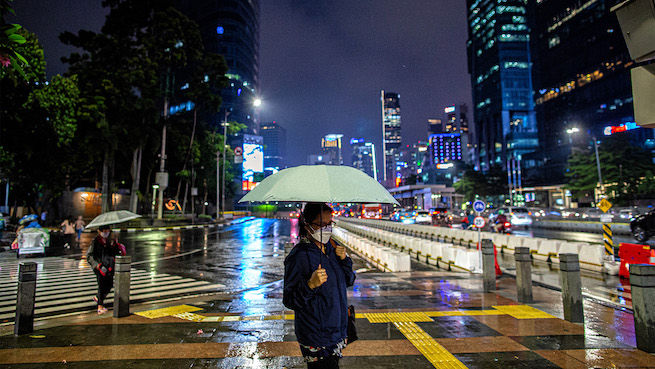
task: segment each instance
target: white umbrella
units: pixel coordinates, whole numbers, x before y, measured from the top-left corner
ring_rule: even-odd
[[[92,220],[86,227],[89,228],[99,227],[105,225],[111,225],[120,223],[124,222],[141,217],[142,216],[129,211],[123,210],[117,211],[112,211],[101,214]]]
[[[284,169],[266,178],[238,202],[295,201],[301,202],[350,203],[380,203],[399,204],[383,186],[365,173],[352,167],[344,166],[308,165]]]

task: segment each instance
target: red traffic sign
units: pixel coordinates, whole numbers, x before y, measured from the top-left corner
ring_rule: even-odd
[[[236,146],[234,150],[234,154],[237,156],[242,156],[243,152],[243,148],[240,146]]]
[[[485,225],[485,218],[481,216],[476,216],[474,219],[474,224],[476,228],[483,228]]]

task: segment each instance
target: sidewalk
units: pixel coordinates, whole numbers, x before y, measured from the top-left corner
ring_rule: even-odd
[[[628,367],[655,368],[655,356],[635,349],[633,317],[630,313],[585,301],[585,325],[562,321],[561,295],[556,291],[535,286],[533,291],[535,303],[528,305],[517,304],[515,279],[508,277],[499,278],[495,293],[482,293],[480,276],[431,270],[403,273],[359,273],[355,286],[349,290],[349,302],[356,306],[359,340],[345,349],[341,368],[517,368],[549,368]],[[217,295],[177,301],[166,304],[133,306],[134,315],[119,319],[93,314],[40,322],[33,334],[13,338],[11,325],[0,330],[0,364],[9,364],[13,368],[40,368],[47,362],[49,368],[179,368],[192,367],[305,368],[293,331],[293,312],[284,310],[281,300],[281,281],[236,295]]]

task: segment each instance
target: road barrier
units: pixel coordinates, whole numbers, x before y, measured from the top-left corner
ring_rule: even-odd
[[[486,293],[492,291],[496,289],[496,275],[495,270],[494,249],[494,245],[492,239],[481,239],[481,247],[483,259],[483,289]]]
[[[559,254],[560,264],[560,269],[562,286],[563,311],[565,320],[576,323],[583,323],[584,319],[582,295],[581,283],[580,266],[577,254]]]
[[[373,242],[351,232],[344,228],[333,228],[333,235],[335,239],[343,245],[349,248],[366,260],[375,265],[379,270],[390,272],[400,272],[409,271],[411,263],[409,255],[403,254],[390,248]]]
[[[37,269],[37,264],[33,262],[21,262],[19,266],[18,287],[17,292],[15,321],[14,328],[14,333],[16,336],[33,332],[34,315]]]
[[[535,219],[532,226],[536,228],[542,228],[559,230],[578,231],[591,232],[599,234],[603,234],[603,223],[599,221],[585,221],[563,220]],[[620,223],[616,222],[611,224],[612,232],[613,234],[632,235],[629,223]]]
[[[629,266],[631,290],[632,302],[634,314],[635,334],[638,349],[651,353],[655,353],[655,311],[652,307],[655,303],[655,265],[641,264],[633,264]]]
[[[113,315],[116,319],[130,315],[130,290],[131,268],[131,256],[115,256],[115,274],[114,279],[115,283],[114,288],[114,298]]]
[[[517,247],[515,250],[516,274],[516,284],[518,301],[524,303],[528,303],[533,301],[531,269],[530,249],[526,247]]]
[[[427,252],[425,247],[418,246],[416,239],[431,242],[439,242],[467,248],[474,248],[477,244],[478,232],[474,230],[466,230],[432,226],[405,224],[383,220],[375,220],[352,218],[340,218],[339,221],[345,224],[352,224],[362,228],[364,237],[373,237],[381,243],[391,247],[396,247],[423,261]],[[600,245],[594,245],[584,242],[573,242],[540,238],[521,237],[517,236],[487,232],[481,232],[481,237],[491,239],[500,252],[513,254],[516,247],[529,247],[532,259],[550,262],[560,262],[558,255],[562,253],[571,253],[579,255],[579,264],[582,269],[603,272],[607,272],[604,258],[604,247]],[[452,260],[444,260],[443,255],[440,260],[433,260],[434,264],[440,267],[448,263],[448,270],[474,270],[481,267],[478,263],[471,262],[466,265],[457,265],[456,254]],[[459,260],[468,260],[464,253]],[[431,263],[428,257],[426,262]],[[452,254],[447,252],[449,258]],[[411,234],[415,236],[405,236]]]

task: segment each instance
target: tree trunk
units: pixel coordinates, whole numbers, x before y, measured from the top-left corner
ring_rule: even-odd
[[[185,214],[187,201],[187,196],[189,185],[188,180],[185,185],[185,188],[183,201],[182,210],[182,214]]]
[[[185,158],[183,165],[182,171],[184,171],[186,168],[187,163],[192,152],[192,148],[194,140],[195,133],[196,127],[196,122],[197,122],[196,118],[197,112],[194,108],[193,125],[192,132],[188,149]],[[182,180],[181,177],[178,181],[177,192],[176,190],[175,200],[179,202],[179,196],[181,188],[181,184]],[[185,200],[186,198],[186,191],[185,193]],[[187,189],[188,187],[188,182],[187,184]],[[184,211],[183,209],[183,213],[184,215]],[[193,158],[190,159],[193,160]]]
[[[111,201],[108,197],[109,193],[109,153],[106,149],[103,161],[102,175],[101,196],[101,212],[104,213],[108,211],[110,206]]]
[[[203,209],[203,215],[206,215],[206,207],[208,194],[207,191],[207,181],[205,178],[203,182],[204,192]]]
[[[142,158],[143,147],[141,146],[134,150],[131,175],[132,175],[132,183],[130,203],[130,211],[137,213],[138,199],[138,194],[140,181],[140,177]]]

